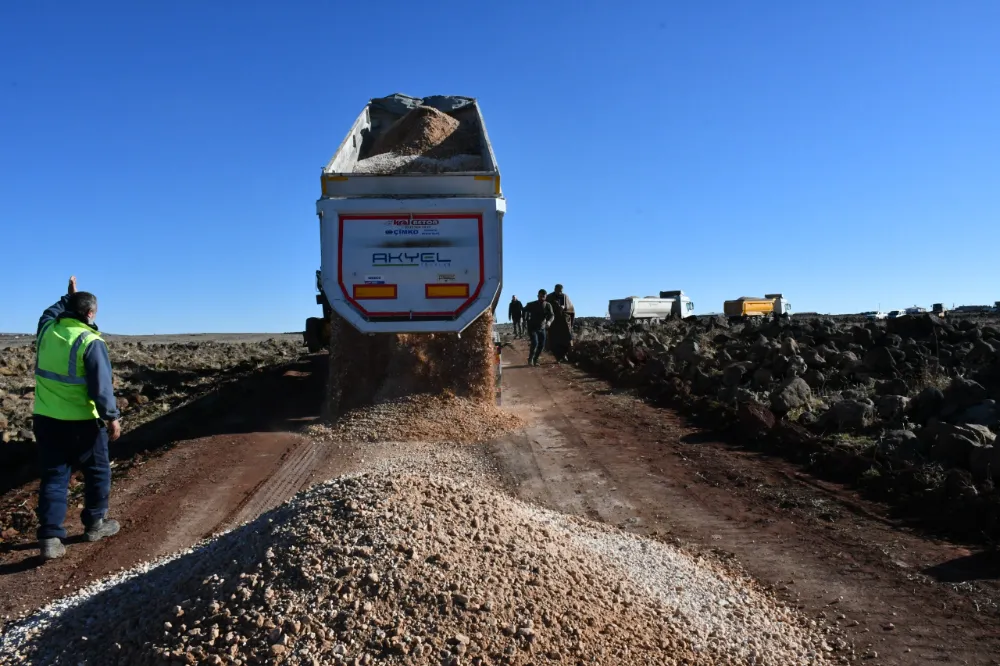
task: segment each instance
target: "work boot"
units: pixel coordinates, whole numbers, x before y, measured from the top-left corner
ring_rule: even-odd
[[[65,547],[59,538],[48,538],[39,540],[40,552],[41,559],[46,561],[59,558],[65,555],[66,551]]]
[[[107,537],[113,536],[119,532],[120,526],[116,520],[110,519],[103,519],[86,528],[84,535],[85,540],[89,542],[95,542]]]

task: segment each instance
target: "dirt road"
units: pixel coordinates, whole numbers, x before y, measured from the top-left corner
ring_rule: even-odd
[[[911,534],[847,490],[812,483],[787,464],[731,448],[700,431],[685,426],[674,413],[643,404],[568,366],[525,367],[523,349],[518,347],[504,359],[505,407],[519,413],[529,424],[525,431],[481,447],[482,457],[516,496],[557,510],[596,519],[663,540],[677,540],[727,556],[806,614],[838,623],[858,656],[878,664],[1000,664],[1000,626],[996,606],[998,569],[989,556]],[[110,572],[190,546],[201,538],[263,512],[319,479],[349,471],[374,454],[372,447],[314,443],[295,431],[317,418],[325,373],[323,358],[313,357],[269,375],[265,383],[213,403],[213,414],[178,414],[149,437],[169,438],[177,443],[116,484],[111,511],[125,523],[122,535],[100,544],[74,543],[65,559],[39,567],[31,549],[0,554],[0,615],[10,616],[36,607]]]
[[[809,481],[786,463],[731,448],[706,433],[686,427],[677,414],[642,403],[567,365],[536,368],[515,365],[504,372],[506,401],[532,424],[523,435],[493,444],[493,452],[507,474],[508,484],[516,494],[548,507],[597,519],[653,538],[672,539],[733,555],[746,571],[774,589],[779,596],[813,617],[838,620],[859,654],[881,664],[1000,664],[1000,625],[996,610],[998,565],[989,556],[913,535],[886,518],[880,507],[863,502],[850,491]]]

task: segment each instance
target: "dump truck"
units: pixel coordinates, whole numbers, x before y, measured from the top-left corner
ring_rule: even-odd
[[[693,315],[694,304],[681,290],[675,291],[661,291],[658,296],[648,296],[644,297],[632,296],[621,299],[613,299],[609,301],[608,312],[610,318],[615,321],[645,320],[650,321],[662,320],[674,318],[681,319]]]
[[[765,316],[776,314],[780,316],[789,316],[791,312],[791,306],[782,294],[767,294],[762,298],[745,296],[733,300],[725,301],[723,310],[725,315],[731,319],[741,319]]]
[[[502,289],[502,225],[506,207],[497,163],[477,99],[469,97],[441,96],[418,98],[397,94],[369,100],[321,174],[321,195],[315,206],[319,224],[321,265],[316,274],[316,303],[322,306],[322,317],[307,319],[304,338],[311,353],[329,346],[332,360],[341,344],[341,361],[359,366],[379,362],[363,338],[405,335],[451,336],[456,340],[487,312],[491,321]],[[491,331],[486,334],[496,345],[495,362],[499,371],[499,338]]]

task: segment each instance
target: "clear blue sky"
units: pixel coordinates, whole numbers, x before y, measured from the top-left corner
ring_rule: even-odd
[[[581,314],[604,315],[609,298],[684,288],[701,312],[718,311],[724,298],[782,290],[796,309],[829,312],[1000,300],[1000,3],[991,0],[878,2],[429,2],[352,2],[177,1],[169,2],[0,2],[0,331],[31,331],[41,310],[60,296],[70,273],[100,298],[102,329],[122,333],[301,330],[305,317],[315,315],[314,272],[320,263],[315,208],[321,170],[368,98],[401,92],[413,95],[455,94],[479,97],[501,168],[509,210],[505,222],[505,302],[562,281]]]

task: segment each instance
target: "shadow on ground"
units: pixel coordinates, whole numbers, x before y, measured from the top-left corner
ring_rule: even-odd
[[[158,449],[177,441],[211,436],[266,431],[294,430],[317,418],[321,412],[324,399],[327,369],[327,355],[319,354],[305,357],[294,362],[264,369],[226,385],[129,432],[112,448],[113,459],[128,458],[136,454]]]
[[[1000,552],[991,549],[975,553],[939,564],[925,569],[923,573],[941,582],[952,583],[1000,579]]]

